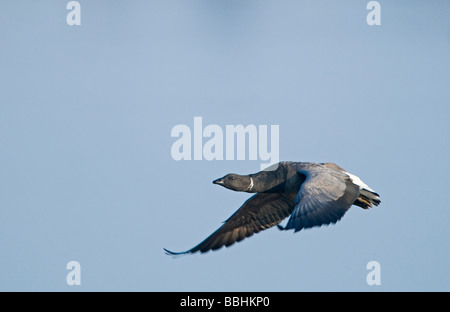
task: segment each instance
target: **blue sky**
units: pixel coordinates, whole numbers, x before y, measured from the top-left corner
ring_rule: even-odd
[[[10,1],[0,3],[0,253],[0,290],[67,291],[381,291],[450,291],[448,205],[450,87],[450,3],[446,1],[381,1],[381,26],[367,26],[367,1],[308,1],[175,1],[81,1],[81,26],[68,26],[66,1]],[[164,254],[162,247],[178,251],[190,249],[214,231],[250,196],[213,185],[211,181],[230,172],[245,174],[258,172],[261,160],[173,160],[171,128],[182,123],[192,128],[196,116],[202,117],[204,125],[279,125],[279,148],[280,160],[334,162],[355,174],[381,195],[382,205],[367,211],[353,206],[338,224],[295,233],[269,229],[227,249],[173,259]],[[70,286],[66,284],[67,262],[79,261],[81,269],[81,286]],[[381,269],[381,286],[368,286],[366,281],[368,261],[379,261]]]

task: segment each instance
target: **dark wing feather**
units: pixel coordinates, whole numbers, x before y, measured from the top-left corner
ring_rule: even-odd
[[[340,220],[345,213],[359,196],[359,187],[353,184],[346,174],[330,169],[322,168],[319,170],[307,170],[299,171],[299,173],[305,175],[306,179],[300,188],[299,192],[295,201],[295,206],[289,221],[284,229],[292,229],[296,232],[305,228],[309,228],[326,224],[335,223]]]
[[[202,242],[190,250],[183,252],[174,252],[164,249],[168,254],[175,255],[190,253],[194,253],[198,251],[203,253],[211,250],[215,250],[225,246],[227,247],[248,237],[254,234],[278,224],[285,218],[291,214],[294,206],[293,198],[290,198],[286,195],[275,193],[258,193],[250,198],[217,230]]]

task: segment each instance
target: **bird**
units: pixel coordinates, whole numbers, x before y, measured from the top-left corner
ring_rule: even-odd
[[[172,255],[192,254],[197,252],[204,253],[224,247],[228,247],[254,234],[277,225],[280,230],[294,230],[294,233],[302,230],[336,223],[341,219],[349,208],[353,205],[366,209],[377,206],[381,203],[380,196],[357,176],[346,171],[342,167],[330,162],[324,163],[283,161],[255,174],[241,175],[231,173],[213,181],[213,183],[234,191],[252,193],[257,193],[243,203],[241,207],[224,222],[222,226],[195,247],[183,252],[174,252],[164,248],[165,254]],[[281,226],[280,222],[289,216],[286,226]]]

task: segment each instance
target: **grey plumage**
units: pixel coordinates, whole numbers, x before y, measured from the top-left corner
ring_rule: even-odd
[[[188,251],[178,253],[163,249],[169,254],[173,255],[208,251],[231,245],[262,230],[278,225],[279,229],[286,230],[292,229],[296,232],[308,228],[335,223],[341,219],[345,213],[353,204],[366,209],[380,203],[379,195],[372,190],[357,177],[347,172],[342,168],[332,163],[286,162],[280,162],[271,170],[266,170],[255,174],[245,175],[229,174],[212,182],[233,190],[257,194],[248,199],[221,227],[202,242]],[[284,228],[278,224],[289,215],[289,220]]]

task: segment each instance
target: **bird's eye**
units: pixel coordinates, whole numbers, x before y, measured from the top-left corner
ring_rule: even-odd
[[[235,180],[235,177],[231,177],[231,180]]]

